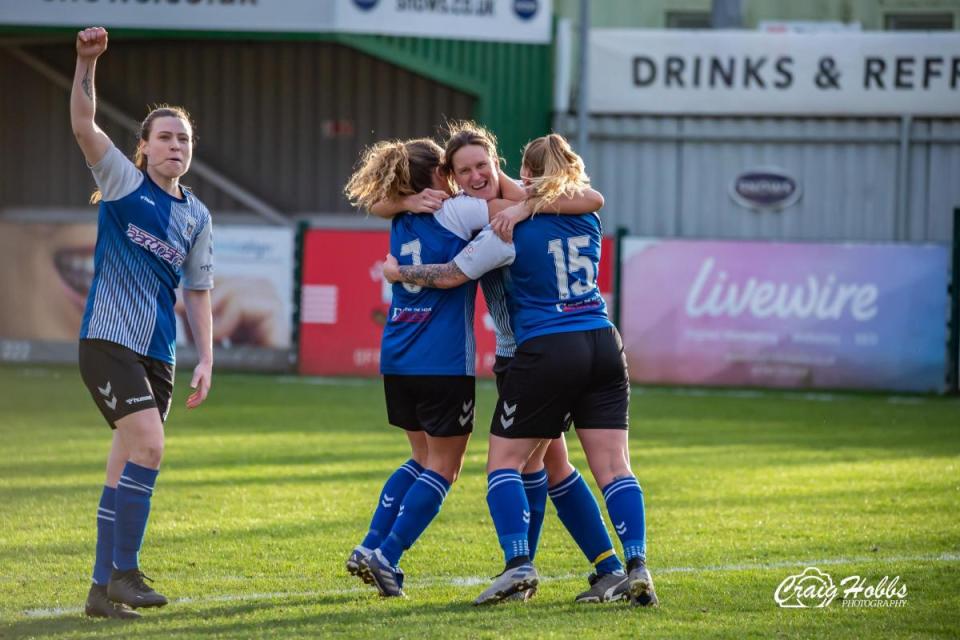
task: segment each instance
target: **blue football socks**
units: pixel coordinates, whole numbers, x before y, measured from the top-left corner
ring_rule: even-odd
[[[100,500],[97,515],[97,537],[95,557],[92,580],[95,584],[104,585],[108,583],[112,569],[114,543],[116,504],[116,489],[105,485]]]
[[[579,472],[575,470],[569,476],[549,489],[549,495],[557,510],[558,516],[589,562],[594,565],[600,575],[624,569],[614,550],[613,545],[603,521],[599,506],[593,494]]]
[[[603,488],[603,494],[607,507],[608,513],[623,546],[625,556],[628,563],[635,558],[645,560],[646,555],[644,502],[641,488],[636,478],[632,475],[616,479]]]
[[[113,563],[115,568],[123,571],[139,567],[139,552],[142,545],[150,510],[150,502],[159,470],[150,469],[128,461],[124,468],[116,490],[115,499],[116,506]]]
[[[403,553],[412,546],[439,512],[450,486],[444,477],[430,469],[425,469],[412,485],[404,497],[391,530],[379,547],[384,558],[393,566],[397,565]]]
[[[520,473],[512,469],[500,469],[488,474],[487,503],[495,526],[499,541],[504,553],[505,561],[508,565],[516,558],[529,558],[528,527],[531,515]]]
[[[543,524],[546,508],[548,481],[545,468],[537,472],[526,474],[521,474],[523,485],[529,508],[528,542],[529,546],[529,556],[532,561],[535,556]]]
[[[390,532],[398,513],[403,500],[408,491],[423,471],[423,467],[414,460],[410,459],[398,468],[387,480],[380,494],[378,503],[373,515],[368,532],[361,544],[364,548],[373,549],[379,547],[386,535]]]

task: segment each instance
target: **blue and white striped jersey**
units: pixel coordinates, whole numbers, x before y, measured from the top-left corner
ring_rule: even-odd
[[[479,280],[494,327],[496,338],[496,356],[514,357],[516,345],[510,319],[509,303],[505,283],[509,273],[505,265],[512,263],[515,255],[514,244],[504,242],[487,225],[453,260],[460,270],[472,280]]]
[[[510,318],[509,303],[506,287],[506,279],[510,273],[507,267],[500,267],[485,273],[479,280],[494,327],[496,342],[496,355],[502,357],[514,357],[516,349],[516,342]]]
[[[115,147],[111,146],[105,155],[91,170],[103,196],[99,207],[97,239],[94,256],[94,277],[87,301],[80,334],[80,339],[101,339],[122,345],[142,355],[173,364],[175,360],[176,323],[174,314],[175,294],[182,277],[184,288],[204,290],[213,288],[213,249],[211,217],[206,207],[185,187],[183,199],[172,197],[155,184]]]
[[[476,284],[472,282],[453,289],[432,289],[404,283],[392,284],[393,296],[381,343],[381,373],[396,375],[475,375],[475,344],[473,325]],[[488,209],[485,201],[460,194],[445,201],[440,211],[435,214],[400,214],[392,220],[390,250],[401,265],[447,263],[469,242],[473,234],[488,223]]]

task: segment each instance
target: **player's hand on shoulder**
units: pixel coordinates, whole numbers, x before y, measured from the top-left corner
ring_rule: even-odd
[[[404,202],[407,211],[415,213],[435,213],[442,207],[443,201],[450,197],[445,191],[427,188],[422,191],[404,198]]]
[[[108,34],[106,29],[102,27],[90,27],[78,32],[76,43],[76,48],[78,57],[85,58],[96,58],[106,51],[108,44]]]
[[[524,220],[531,215],[524,203],[518,203],[507,208],[498,213],[491,221],[491,227],[496,235],[501,238],[504,242],[512,242],[514,228],[516,224]]]

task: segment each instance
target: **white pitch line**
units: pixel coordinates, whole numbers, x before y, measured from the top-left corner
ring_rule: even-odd
[[[874,556],[846,557],[801,561],[786,561],[767,563],[747,563],[698,567],[654,567],[653,574],[728,572],[755,570],[766,570],[827,565],[846,565],[864,563],[931,562],[960,562],[960,553],[949,553],[905,556]],[[172,600],[171,604],[205,604],[223,602],[235,602],[344,595],[370,591],[371,587],[356,587],[311,591],[287,592],[272,592],[201,597],[185,597]],[[417,586],[440,586],[469,587],[485,585],[490,581],[489,577],[474,576],[462,577],[428,576],[416,580]],[[38,618],[57,617],[82,614],[83,607],[58,608],[30,609],[23,612],[26,617]],[[583,574],[570,573],[556,576],[541,576],[541,581],[550,582],[581,578]]]

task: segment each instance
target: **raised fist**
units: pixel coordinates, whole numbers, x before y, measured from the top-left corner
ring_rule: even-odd
[[[108,35],[106,29],[102,27],[91,27],[78,32],[76,46],[78,57],[85,58],[97,58],[107,49]]]

